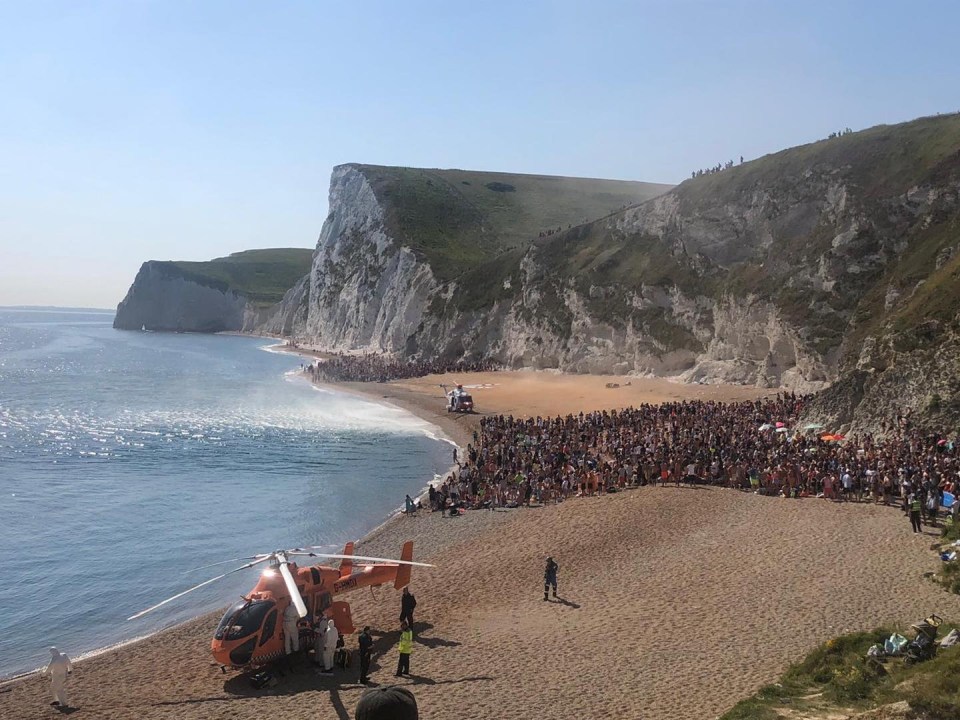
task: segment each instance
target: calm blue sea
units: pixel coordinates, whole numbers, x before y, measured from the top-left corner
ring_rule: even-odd
[[[0,677],[36,668],[48,657],[45,648],[53,643],[73,657],[151,632],[223,606],[254,586],[257,570],[245,571],[197,591],[133,623],[124,618],[231,566],[184,574],[197,566],[281,548],[357,540],[450,464],[450,447],[434,427],[398,409],[315,388],[295,375],[300,358],[263,349],[272,341],[238,337],[115,331],[111,313],[87,311],[43,311],[0,308]]]

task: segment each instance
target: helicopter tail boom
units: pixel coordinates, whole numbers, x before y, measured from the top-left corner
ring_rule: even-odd
[[[340,577],[343,578],[348,577],[352,574],[353,560],[347,557],[341,560],[340,567]],[[346,556],[352,556],[354,551],[354,542],[347,542],[344,548],[343,555]]]
[[[412,565],[399,565],[397,569],[394,587],[398,590],[408,585],[410,581],[412,569]],[[400,560],[407,562],[412,561],[413,555],[413,541],[408,541],[403,544]]]

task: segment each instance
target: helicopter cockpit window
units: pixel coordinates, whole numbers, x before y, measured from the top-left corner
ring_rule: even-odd
[[[263,630],[259,644],[261,646],[262,646],[273,637],[275,631],[278,614],[277,610],[275,609],[270,611],[263,626]]]
[[[276,606],[273,600],[262,600],[252,602],[240,601],[229,609],[223,617],[215,633],[215,638],[219,640],[233,640],[245,637],[257,632],[260,628],[267,613]]]

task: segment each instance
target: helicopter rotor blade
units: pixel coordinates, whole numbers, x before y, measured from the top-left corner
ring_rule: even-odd
[[[127,618],[128,621],[136,619],[158,608],[191,592],[232,574],[256,565],[269,559],[272,556],[267,556],[248,563],[244,565],[212,578],[198,584],[181,592]]]
[[[254,556],[250,556],[221,561],[194,568],[184,571],[185,574],[212,567],[225,564],[242,561],[258,560],[267,558],[270,554],[259,554]]]
[[[282,577],[291,596],[291,600],[295,607],[300,618],[307,616],[307,610],[291,572],[289,567],[286,562],[281,562],[278,569]]]
[[[340,544],[328,544],[324,545],[301,547],[292,548],[286,552],[288,553],[301,552],[306,552],[311,549],[334,548],[340,547]]]
[[[410,561],[406,561],[389,558],[352,555],[318,553],[311,553],[312,556],[321,558],[336,559],[348,559],[358,561],[363,561],[376,562],[388,564],[395,564],[416,566],[423,567],[436,567],[431,564]]]

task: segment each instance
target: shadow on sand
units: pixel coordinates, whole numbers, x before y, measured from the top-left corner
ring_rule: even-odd
[[[444,680],[437,680],[424,676],[413,674],[406,676],[413,684],[434,685],[443,685],[464,683],[471,682],[476,682],[491,681],[495,678],[491,676],[471,676],[458,679]]]
[[[262,688],[255,688],[251,682],[252,671],[236,675],[224,681],[224,691],[229,697],[217,697],[165,702],[157,705],[173,705],[206,702],[224,702],[236,699],[276,695],[291,695],[303,692],[330,689],[332,702],[337,706],[336,687],[358,686],[359,675],[358,658],[355,650],[352,655],[353,666],[345,670],[338,670],[332,675],[321,675],[305,650],[273,663],[267,669],[275,678],[272,683]],[[370,674],[380,670],[392,670],[388,666],[396,661],[395,649],[399,641],[399,630],[385,632],[381,630],[370,630],[374,640],[371,652]],[[426,648],[456,647],[461,645],[460,641],[428,635],[434,626],[427,622],[414,622],[414,642]]]
[[[447,647],[456,647],[462,644],[458,641],[435,637],[423,637],[422,633],[433,629],[433,625],[429,623],[418,623],[414,622],[414,642],[428,648]]]
[[[547,600],[550,602],[566,606],[575,609],[580,609],[581,605],[562,597],[556,596]]]
[[[374,638],[370,668],[371,674],[379,670],[391,673],[387,682],[370,681],[366,686],[360,686],[356,652],[353,656],[354,666],[345,670],[338,670],[332,675],[321,675],[306,652],[301,652],[273,663],[267,669],[273,676],[273,682],[262,688],[255,688],[251,682],[252,671],[236,675],[226,680],[223,687],[226,695],[212,697],[165,701],[154,703],[154,707],[189,705],[208,703],[226,703],[258,697],[295,695],[303,692],[328,690],[331,706],[339,720],[349,720],[351,716],[340,694],[340,690],[347,688],[376,687],[394,684],[390,666],[395,658],[389,656],[394,652],[399,639],[399,631],[384,632],[371,630],[371,634]],[[433,629],[433,624],[418,622],[414,624],[415,642],[428,648],[461,646],[460,641],[420,635]],[[438,680],[418,675],[410,675],[406,677],[412,684],[439,685],[493,680],[491,676],[476,676],[447,680]]]
[[[336,714],[337,720],[350,720],[352,713],[347,710],[339,691],[344,688],[363,687],[357,681],[357,672],[354,668],[338,672],[333,675],[322,675],[314,665],[302,653],[293,659],[287,658],[271,665],[268,669],[273,676],[274,682],[262,688],[256,688],[251,683],[252,671],[234,676],[224,683],[225,696],[198,698],[153,703],[154,707],[189,705],[209,703],[229,703],[259,697],[294,695],[302,692],[328,690],[330,699],[330,705]]]

